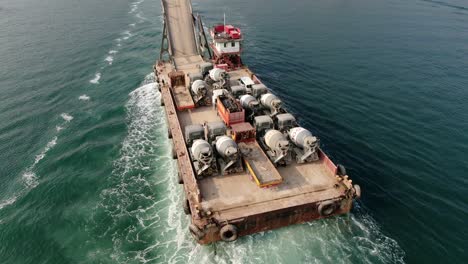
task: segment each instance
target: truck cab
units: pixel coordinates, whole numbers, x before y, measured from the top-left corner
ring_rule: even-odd
[[[284,133],[285,132],[292,128],[297,126],[297,122],[295,118],[292,114],[288,113],[284,113],[282,114],[278,114],[275,118],[275,125],[276,129]]]
[[[193,142],[197,139],[204,139],[204,137],[205,135],[203,126],[200,124],[193,124],[185,127],[185,139],[187,146],[191,146]]]
[[[252,84],[253,85],[255,84],[251,78],[249,77],[241,77],[239,80],[239,84],[247,88],[252,88]]]
[[[253,121],[253,126],[254,126],[256,130],[257,136],[263,136],[266,132],[266,131],[274,128],[274,124],[272,119],[270,116],[266,115],[261,115],[263,116],[256,116]]]
[[[200,73],[203,77],[203,78],[207,76],[208,75],[210,70],[212,70],[214,67],[212,63],[208,62],[204,62],[199,65]]]
[[[226,135],[226,133],[227,129],[225,124],[223,122],[219,121],[217,122],[210,122],[206,124],[206,137],[209,143],[212,143],[217,137]]]
[[[261,95],[268,93],[267,87],[264,84],[260,83],[258,84],[256,84],[252,85],[251,92],[252,96],[257,97],[255,98],[260,99]]]
[[[247,93],[246,89],[247,88],[241,85],[230,86],[230,90],[233,96],[238,99],[238,98]]]

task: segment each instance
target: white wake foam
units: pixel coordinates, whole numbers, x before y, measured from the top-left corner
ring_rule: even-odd
[[[20,180],[22,187],[11,197],[4,200],[0,201],[0,209],[15,203],[17,199],[25,194],[39,185],[39,180],[34,170],[36,166],[40,161],[44,159],[46,155],[57,143],[58,137],[54,135],[54,138],[48,142],[41,152],[35,156],[34,162],[22,173]],[[58,133],[59,131],[57,128],[56,130]]]
[[[48,142],[46,146],[40,154],[36,155],[36,157],[33,166],[34,166],[40,162],[45,156],[50,149],[54,147],[57,143],[57,136],[55,136],[52,140]]]
[[[136,167],[141,168],[132,162],[136,162],[139,164],[140,160],[137,158],[152,154],[155,149],[158,145],[158,142],[151,141],[156,137],[152,134],[157,128],[157,124],[161,122],[161,118],[162,114],[156,106],[156,103],[160,96],[156,83],[151,82],[149,83],[145,83],[140,87],[129,94],[130,99],[126,106],[130,122],[128,135],[123,143],[121,153],[122,153],[122,157],[117,164],[118,166],[125,165],[124,172]]]
[[[32,189],[36,187],[39,183],[37,176],[34,172],[30,171],[23,173],[22,178],[24,182],[25,187]]]
[[[135,13],[137,10],[139,6],[143,1],[144,0],[139,0],[141,1],[137,1],[133,3],[130,5],[131,9],[129,12],[130,13]]]
[[[141,23],[147,20],[147,18],[143,16],[143,14],[144,13],[140,12],[136,14],[136,17],[140,20],[137,22]]]
[[[84,101],[89,101],[90,99],[90,97],[88,95],[84,94],[82,96],[81,94],[78,98],[79,100]]]
[[[384,235],[375,221],[369,215],[358,210],[347,216],[337,217],[305,223],[243,237],[232,243],[221,242],[211,246],[202,246],[188,242],[189,247],[181,247],[177,249],[178,253],[187,256],[179,261],[187,263],[320,263],[404,263],[404,252],[399,246],[396,241]],[[187,233],[184,239],[191,240]],[[175,262],[176,256],[170,261]]]
[[[36,173],[34,172],[37,165],[46,157],[47,153],[57,145],[58,135],[56,134],[45,146],[40,153],[36,155],[33,163],[22,173],[21,178],[22,183],[24,187],[18,191],[13,197],[1,202],[0,203],[0,209],[15,202],[18,198],[39,185],[39,179]],[[56,126],[56,132],[58,133],[63,130],[66,126],[73,118],[72,116],[66,113],[63,113],[60,115],[63,120],[62,124]]]
[[[154,74],[149,74],[138,88],[129,94],[129,100],[126,106],[128,122],[128,131],[121,148],[119,158],[115,161],[111,181],[113,186],[101,192],[101,203],[96,209],[95,222],[99,222],[100,217],[110,218],[114,224],[108,226],[106,231],[101,235],[114,242],[111,251],[112,261],[120,263],[158,261],[153,252],[161,248],[153,244],[167,236],[173,237],[171,233],[166,233],[168,228],[175,232],[185,229],[179,228],[179,223],[183,218],[179,214],[175,204],[179,204],[180,194],[176,189],[177,185],[174,168],[174,162],[170,157],[170,147],[166,136],[165,119],[163,110],[159,104],[160,97],[155,80]],[[162,230],[160,236],[154,234],[154,230]],[[133,247],[132,252],[126,251],[127,247]],[[122,221],[126,222],[125,226],[118,226]],[[182,243],[184,235],[180,235]],[[100,249],[97,254],[104,251]],[[167,212],[170,214],[168,219]]]
[[[67,113],[63,113],[60,115],[64,121],[69,122],[73,119],[73,118],[75,118]]]
[[[126,40],[133,36],[133,34],[128,30],[125,31],[121,34],[123,35],[122,39],[125,40]]]
[[[16,196],[12,196],[14,197],[11,197],[2,201],[0,201],[0,210],[7,206],[12,204],[15,203],[18,197]]]
[[[113,56],[107,56],[105,59],[105,61],[109,64],[107,65],[112,65],[114,59]]]
[[[97,84],[99,84],[99,81],[101,77],[101,73],[99,72],[97,72],[94,77],[94,78],[90,80],[90,83]]]

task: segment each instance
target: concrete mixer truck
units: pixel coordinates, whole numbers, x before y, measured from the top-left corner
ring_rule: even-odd
[[[311,134],[312,133],[304,128],[300,127],[293,127],[288,132],[288,136],[292,143],[294,144],[293,151],[297,163],[313,162],[319,160],[318,150],[319,144],[319,139]]]
[[[193,165],[196,172],[196,178],[200,178],[213,175],[213,174],[217,173],[217,166],[212,147],[206,140],[202,139],[198,139],[193,142],[191,149],[190,147],[190,152]]]
[[[276,166],[282,165],[283,166],[290,164],[292,160],[291,151],[291,147],[289,141],[284,134],[277,130],[271,129],[266,132],[264,137],[261,138],[262,145],[270,159]]]
[[[214,143],[216,151],[218,155],[218,162],[220,166],[221,174],[223,175],[243,171],[243,167],[241,158],[241,154],[238,147],[237,143],[230,137],[226,136],[219,136]]]

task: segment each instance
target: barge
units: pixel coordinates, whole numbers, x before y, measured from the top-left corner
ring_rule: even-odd
[[[181,208],[190,218],[189,231],[199,244],[207,244],[221,240],[229,242],[246,235],[322,218],[348,213],[352,209],[353,200],[360,197],[360,187],[353,184],[342,165],[335,165],[320,148],[319,139],[305,128],[300,127],[294,116],[286,110],[281,101],[241,60],[243,35],[240,29],[231,25],[219,24],[211,28],[207,36],[200,16],[194,16],[190,0],[162,0],[164,23],[160,55],[154,66],[154,70],[166,115],[168,128],[168,136],[172,141],[172,156],[177,160],[178,174],[174,175],[183,188],[185,196]]]

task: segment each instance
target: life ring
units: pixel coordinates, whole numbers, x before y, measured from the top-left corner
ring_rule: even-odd
[[[318,207],[318,211],[321,216],[328,216],[334,213],[336,209],[337,206],[335,201],[327,201],[320,203],[320,205]]]
[[[192,224],[189,226],[189,230],[192,235],[195,239],[199,240],[204,237],[205,234],[196,226],[197,225]]]
[[[231,224],[230,224],[223,226],[220,230],[220,236],[223,241],[227,242],[231,242],[236,240],[238,236],[237,227]]]

